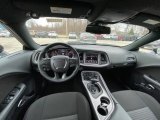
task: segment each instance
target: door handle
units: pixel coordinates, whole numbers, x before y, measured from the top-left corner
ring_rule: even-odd
[[[145,74],[144,73],[143,77],[147,82],[156,86],[160,89],[160,83],[158,82],[156,82],[158,81],[154,79]]]
[[[154,90],[156,88],[150,84],[147,84],[146,87],[148,90]]]

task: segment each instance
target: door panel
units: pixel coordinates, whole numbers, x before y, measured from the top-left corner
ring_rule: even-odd
[[[19,103],[19,100],[23,95],[25,91],[26,87],[27,86],[23,83],[19,84],[18,85],[14,87],[14,89],[10,92],[9,93],[2,103],[1,102],[1,107],[0,120],[5,120],[9,118],[10,115],[11,117],[11,112],[15,106],[18,101]]]
[[[139,90],[147,93],[151,95],[155,98],[160,102],[160,57],[157,55],[148,54],[148,53],[135,52],[134,54],[136,55],[137,61],[137,65],[135,69],[132,74],[131,79],[128,81],[127,81],[129,85],[132,89]]]
[[[0,60],[0,119],[3,120],[15,120],[22,119],[24,113],[29,104],[29,102],[33,100],[35,95],[35,85],[31,72],[31,65],[30,61],[32,53],[33,52],[26,51],[22,51],[5,57],[1,59]]]
[[[0,77],[0,103],[1,103],[10,91],[17,85],[21,83],[26,79],[28,75],[27,75],[20,73],[19,74],[17,73],[13,74],[15,73],[11,74],[9,74],[2,77]]]

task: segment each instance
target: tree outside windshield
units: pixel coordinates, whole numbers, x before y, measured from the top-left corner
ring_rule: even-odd
[[[89,23],[86,19],[82,19],[56,18],[50,18],[46,17],[48,18],[31,19],[26,22],[26,25],[29,31],[35,42],[41,45],[46,44],[58,42],[60,42],[72,44],[95,44],[106,45],[123,46],[127,45],[140,38],[145,35],[149,32],[146,28],[139,26],[121,23],[110,25],[106,25],[110,27],[111,27],[111,34],[96,34],[86,33],[85,30],[88,23],[89,25]]]

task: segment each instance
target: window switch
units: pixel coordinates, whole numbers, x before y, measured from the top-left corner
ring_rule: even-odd
[[[9,95],[8,100],[12,100],[14,97],[15,96],[10,96]]]
[[[17,88],[16,88],[12,90],[10,94],[11,95],[13,95],[14,96],[17,92],[18,91],[20,90]]]

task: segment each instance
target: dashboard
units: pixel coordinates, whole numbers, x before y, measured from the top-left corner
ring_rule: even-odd
[[[103,66],[109,64],[109,60],[107,54],[103,53],[105,52],[95,51],[86,51],[78,50],[79,55],[80,59],[80,63],[81,65],[92,66],[90,65]],[[68,48],[62,47],[62,48],[60,47],[58,48],[52,48],[49,50],[47,52],[45,56],[47,58],[51,58],[52,56],[63,55],[67,56],[71,58],[74,58],[75,56],[75,55],[74,51],[73,51]]]
[[[87,45],[72,45],[72,47],[76,49],[79,54],[80,61],[80,65],[84,67],[93,67],[97,68],[106,67],[110,68],[128,66],[135,65],[136,63],[136,56],[131,52],[119,47],[109,46],[88,45]],[[53,56],[59,55],[63,55],[67,56],[71,58],[73,58],[75,57],[75,53],[67,47],[58,46],[56,47],[49,49],[45,56],[46,57],[50,58]],[[39,54],[40,54],[41,49],[43,49],[43,47],[40,48],[34,52],[32,59],[32,63],[37,64]]]

